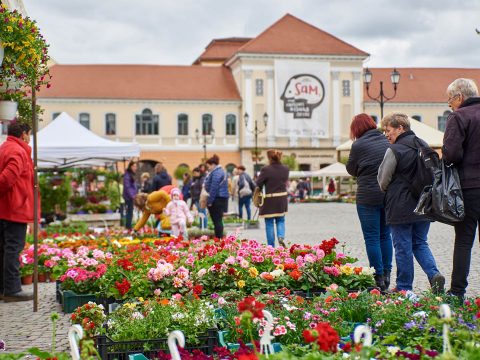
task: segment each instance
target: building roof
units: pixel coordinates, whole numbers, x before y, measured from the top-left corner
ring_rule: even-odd
[[[333,55],[368,56],[369,54],[306,22],[290,14],[286,14],[263,32],[243,46],[237,51],[240,53],[257,53],[309,55]]]
[[[39,93],[39,98],[77,98],[100,99],[127,99],[150,100],[191,100],[240,101],[241,98],[230,70],[223,66],[214,67],[194,66],[168,66],[146,65],[60,65],[56,64],[49,69],[52,76],[51,89],[43,90]]]
[[[480,86],[480,69],[450,68],[396,68],[400,73],[400,81],[397,90],[397,94],[391,102],[400,103],[446,103],[447,99],[446,90],[449,84],[458,78],[471,78]],[[372,76],[372,80],[369,91],[372,96],[380,94],[380,81],[383,81],[383,90],[386,96],[392,96],[394,92],[391,84],[390,75],[393,69],[389,68],[371,68]],[[364,87],[364,102],[374,102],[367,95],[366,89]]]
[[[233,38],[216,39],[212,40],[207,46],[202,54],[195,60],[194,64],[199,64],[205,62],[219,61],[223,62],[228,59],[236,53],[238,49],[244,45],[253,38],[249,38],[231,37]]]

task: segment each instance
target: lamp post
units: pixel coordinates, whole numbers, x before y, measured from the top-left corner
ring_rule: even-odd
[[[259,156],[258,149],[258,134],[265,132],[267,128],[268,118],[268,114],[265,112],[263,116],[263,129],[258,128],[258,122],[256,118],[254,121],[254,128],[255,129],[251,130],[248,128],[249,120],[249,114],[247,113],[244,114],[244,118],[245,124],[247,131],[254,134],[255,142],[254,141],[255,147],[255,164],[254,173],[257,171],[258,167],[258,160]]]
[[[210,134],[207,134],[205,130],[200,136],[200,132],[198,128],[195,131],[197,141],[202,145],[204,153],[204,160],[205,162],[207,158],[207,154],[206,150],[207,144],[211,144],[213,141],[215,137],[215,132],[213,128],[211,129]]]
[[[370,95],[369,91],[369,87],[373,76],[371,71],[367,67],[363,75],[368,97],[373,100],[380,104],[381,114],[381,119],[383,119],[383,112],[384,104],[388,101],[392,99],[396,96],[397,88],[400,78],[400,73],[394,68],[390,75],[391,82],[393,86],[394,90],[393,96],[389,97],[386,96],[383,90],[383,81],[380,81],[380,92],[378,96],[374,97]]]

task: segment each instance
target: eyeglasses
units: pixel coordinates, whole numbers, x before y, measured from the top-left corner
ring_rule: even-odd
[[[452,96],[447,99],[447,103],[451,103],[453,100],[454,99],[460,95],[461,94],[456,94]]]

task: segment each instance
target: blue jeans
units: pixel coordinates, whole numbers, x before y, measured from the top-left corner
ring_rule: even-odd
[[[385,271],[391,271],[392,267],[392,252],[393,254],[392,242],[389,225],[386,225],[385,210],[383,205],[361,205],[357,204],[357,211],[360,221],[370,266],[375,268],[376,274],[383,275]]]
[[[239,218],[242,219],[243,219],[243,206],[245,206],[247,213],[247,219],[250,220],[251,218],[251,207],[250,205],[252,197],[251,195],[249,196],[239,197],[238,204],[239,202]]]
[[[265,218],[266,231],[267,243],[273,247],[275,247],[275,227],[274,223],[276,223],[277,238],[285,238],[285,216],[281,216],[277,217]]]
[[[426,274],[429,280],[436,274],[439,273],[435,260],[429,248],[427,241],[427,236],[431,222],[425,221],[406,224],[402,224],[390,225],[395,253],[397,270],[396,287],[399,290],[412,290],[412,285],[414,277],[414,269],[413,256]]]
[[[197,209],[199,213],[204,215],[203,222],[203,229],[207,229],[208,227],[208,223],[207,210],[205,207],[204,209],[200,208],[199,201],[200,200],[198,200],[194,202],[194,204]],[[201,221],[202,221],[200,217],[200,227],[202,227]]]
[[[127,229],[132,229],[133,212],[134,208],[134,200],[132,199],[125,199],[126,217],[125,225]]]

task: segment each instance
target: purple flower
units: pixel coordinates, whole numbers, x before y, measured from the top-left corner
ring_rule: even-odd
[[[404,328],[408,330],[414,328],[416,325],[415,320],[414,322],[413,320],[409,322],[404,324]]]
[[[6,349],[6,345],[4,341],[0,339],[0,351],[5,351]]]

